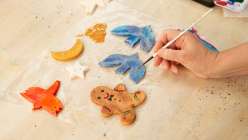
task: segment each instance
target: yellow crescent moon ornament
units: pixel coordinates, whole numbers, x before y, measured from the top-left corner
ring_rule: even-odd
[[[62,61],[66,61],[74,59],[78,57],[84,50],[84,46],[83,42],[79,39],[77,39],[75,43],[72,48],[71,48],[68,50],[56,52],[51,52],[52,57],[56,60]]]

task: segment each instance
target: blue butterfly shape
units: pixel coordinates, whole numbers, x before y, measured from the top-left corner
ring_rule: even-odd
[[[150,52],[155,44],[155,36],[153,31],[152,30],[151,26],[137,27],[138,26],[126,25],[122,25],[124,26],[119,26],[115,28],[111,31],[113,35],[127,37],[126,41],[125,39],[125,43],[126,43],[133,48],[136,45],[140,42],[141,49],[146,52]]]
[[[138,54],[137,53],[129,56],[120,54],[113,54],[109,56],[100,62],[99,65],[102,67],[119,67],[116,69],[116,73],[119,74],[124,74],[128,72],[129,70],[129,75],[130,79],[136,83],[137,84],[144,78],[145,74],[146,71],[145,66],[142,65],[142,61],[139,58]]]

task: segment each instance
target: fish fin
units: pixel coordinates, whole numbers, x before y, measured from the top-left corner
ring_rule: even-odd
[[[130,79],[136,83],[137,84],[144,78],[146,71],[144,66],[139,66],[137,69],[137,67],[130,70],[129,75]]]
[[[146,26],[142,28],[142,35],[140,43],[141,43],[141,49],[146,52],[150,52],[154,46],[155,44],[155,36],[152,30],[151,26]]]
[[[46,94],[55,95],[57,94],[55,93],[57,93],[60,86],[60,81],[56,80],[53,84],[53,85],[50,86],[45,92]]]
[[[115,54],[111,55],[106,58],[99,63],[100,66],[103,67],[114,67],[122,64],[123,60],[128,56],[124,55],[118,54]]]
[[[125,40],[125,44],[126,43],[133,48],[135,45],[139,43],[140,39],[140,38],[136,36],[131,35]]]
[[[44,109],[51,114],[55,116],[57,116],[57,115],[61,110],[62,112],[63,107],[62,103],[59,99],[54,96],[50,95],[47,95],[46,98],[44,98],[41,102],[42,108]]]
[[[29,88],[20,94],[24,97],[24,98],[33,103],[35,103],[40,99],[41,93],[43,93],[45,90],[43,88],[37,87],[31,87]]]
[[[38,102],[37,102],[33,104],[33,110],[36,110],[42,108],[41,104]]]
[[[113,35],[122,36],[128,36],[132,35],[139,36],[140,32],[141,34],[141,29],[139,27],[130,25],[122,25],[124,26],[119,26],[113,29],[111,32]]]
[[[125,74],[130,68],[130,67],[127,63],[123,63],[120,67],[116,69],[116,73],[119,74]]]

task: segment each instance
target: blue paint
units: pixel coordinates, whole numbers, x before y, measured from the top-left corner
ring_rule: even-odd
[[[196,30],[193,28],[188,31],[192,33],[202,42],[200,43],[204,44],[202,45],[211,51],[219,52],[218,51],[218,50],[215,46],[203,39],[198,35]]]
[[[122,64],[123,60],[126,56],[124,55],[114,54],[112,55],[111,55],[105,59],[103,60],[105,61],[100,62],[99,65],[103,67],[110,67],[117,66],[121,64]]]
[[[126,37],[127,36],[133,35],[134,36],[140,36],[141,30],[142,29],[136,26],[126,25],[122,25],[124,26],[119,26],[115,28],[111,31],[113,35],[122,36]]]
[[[124,26],[119,26],[115,28],[111,31],[113,35],[125,37],[127,37],[128,38],[124,41],[130,46],[133,47],[139,43],[140,41],[140,46],[142,50],[146,52],[150,52],[154,46],[155,44],[155,36],[153,31],[152,30],[151,26],[140,27],[128,25],[122,25]]]
[[[133,48],[133,46],[134,48],[136,44],[140,42],[140,38],[136,36],[131,35],[129,36],[128,37],[125,41],[125,43],[126,43]]]
[[[155,36],[150,26],[146,26],[142,28],[142,35],[140,43],[141,41],[141,49],[145,51],[146,52],[150,52],[155,44]]]
[[[118,54],[114,54],[109,56],[99,63],[100,66],[103,67],[119,67],[116,69],[116,73],[119,74],[124,74],[128,72],[129,74],[130,79],[136,83],[136,84],[138,83],[144,78],[146,70],[144,66],[140,66],[142,65],[142,61],[139,58],[139,57],[137,53],[129,56]]]
[[[204,46],[205,47],[209,49],[210,51],[214,51],[218,52],[218,51],[213,45],[206,41],[200,38],[199,38],[201,42]]]
[[[144,78],[146,71],[145,66],[142,65],[142,63],[139,63],[138,67],[135,68],[130,70],[129,75],[130,79],[136,83],[138,83]]]

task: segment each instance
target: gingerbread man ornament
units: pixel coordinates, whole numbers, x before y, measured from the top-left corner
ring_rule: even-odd
[[[126,86],[123,84],[118,84],[114,89],[104,86],[99,86],[95,88],[91,91],[91,99],[95,104],[100,106],[102,107],[101,112],[104,118],[105,117],[109,117],[113,115],[119,115],[121,118],[121,123],[124,125],[128,125],[132,124],[135,120],[136,116],[135,111],[135,107],[139,106],[140,105],[145,101],[146,97],[145,93],[142,91],[137,91],[133,93],[129,93],[127,90]]]

